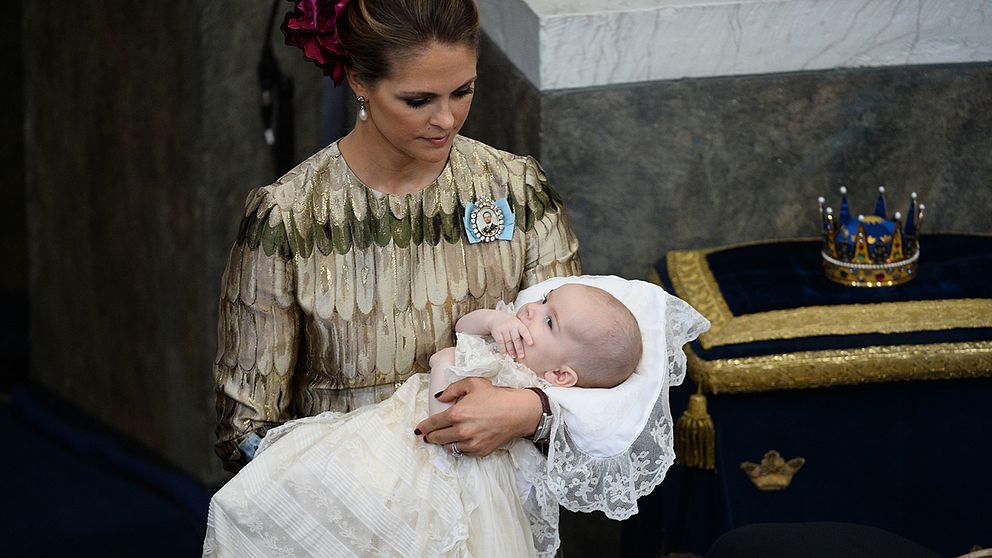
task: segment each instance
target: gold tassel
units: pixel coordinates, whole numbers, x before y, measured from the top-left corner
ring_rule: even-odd
[[[676,426],[675,439],[676,463],[689,467],[711,470],[715,470],[715,430],[713,420],[707,412],[706,398],[700,391],[690,396],[688,408],[679,419]]]

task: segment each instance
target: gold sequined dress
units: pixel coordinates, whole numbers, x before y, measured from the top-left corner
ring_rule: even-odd
[[[401,195],[382,194],[365,186],[350,171],[335,142],[308,159],[271,185],[253,190],[248,197],[245,214],[222,280],[216,362],[217,452],[230,470],[244,464],[243,443],[288,420],[334,410],[343,412],[384,400],[413,373],[428,371],[428,359],[435,351],[452,345],[454,321],[471,310],[494,307],[498,301],[515,299],[519,290],[550,277],[579,274],[577,243],[559,200],[535,159],[500,151],[473,140],[457,136],[447,165],[436,181],[421,192]],[[516,218],[512,239],[471,244],[465,235],[465,205],[486,199],[506,199]]]

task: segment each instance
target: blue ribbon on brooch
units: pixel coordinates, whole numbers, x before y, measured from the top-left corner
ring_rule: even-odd
[[[515,226],[515,216],[506,198],[494,199],[481,199],[466,205],[463,220],[468,241],[472,244],[497,240],[512,240]]]

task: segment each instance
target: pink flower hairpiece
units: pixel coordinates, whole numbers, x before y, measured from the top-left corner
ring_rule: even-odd
[[[349,0],[297,0],[294,10],[287,14],[281,28],[285,36],[285,44],[300,48],[306,57],[319,66],[325,75],[330,76],[338,86],[344,80],[346,57],[338,32],[338,22]]]

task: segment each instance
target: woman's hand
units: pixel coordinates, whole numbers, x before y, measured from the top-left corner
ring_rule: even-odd
[[[506,388],[493,386],[488,380],[480,378],[467,378],[452,384],[439,395],[438,399],[443,402],[457,401],[453,407],[429,417],[417,425],[415,433],[422,434],[427,442],[442,445],[455,443],[461,453],[482,457],[488,455],[511,440],[532,435],[537,428],[542,412],[541,402],[537,394],[530,390]]]

